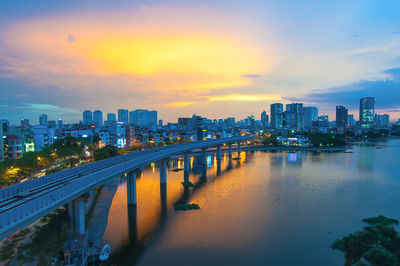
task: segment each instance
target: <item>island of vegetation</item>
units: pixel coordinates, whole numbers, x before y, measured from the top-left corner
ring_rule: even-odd
[[[175,205],[174,203],[174,208],[176,211],[179,210],[185,210],[183,211],[190,210],[195,210],[200,209],[200,206],[198,204],[194,203],[189,204],[185,203],[176,203]]]

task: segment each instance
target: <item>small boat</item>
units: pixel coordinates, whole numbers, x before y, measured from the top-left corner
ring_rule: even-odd
[[[105,244],[107,245],[104,245],[99,255],[99,260],[102,261],[107,261],[109,257],[111,252],[111,248],[110,244]]]

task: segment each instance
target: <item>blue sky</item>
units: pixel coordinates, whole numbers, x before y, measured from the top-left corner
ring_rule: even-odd
[[[141,108],[158,109],[160,118],[173,122],[180,116],[189,116],[195,113],[213,118],[233,116],[240,118],[253,114],[257,117],[264,109],[269,111],[269,103],[301,101],[306,105],[319,107],[321,114],[329,114],[333,120],[335,105],[347,105],[356,118],[359,98],[374,95],[378,112],[389,112],[393,118],[400,118],[400,74],[400,1],[200,1],[134,1],[120,1],[116,4],[109,1],[41,1],[0,1],[0,82],[0,118],[7,118],[16,123],[22,116],[37,122],[38,113],[49,113],[49,119],[79,120],[84,109],[100,109],[105,112],[115,112],[119,108],[137,109]]]

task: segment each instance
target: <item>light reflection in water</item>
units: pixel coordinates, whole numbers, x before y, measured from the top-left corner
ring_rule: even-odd
[[[137,178],[137,206],[127,206],[127,193],[126,178],[122,178],[114,197],[109,211],[107,227],[104,233],[103,239],[111,244],[113,250],[112,259],[113,263],[129,265],[138,259],[144,248],[151,240],[163,227],[170,215],[174,214],[173,203],[185,203],[189,202],[192,194],[202,189],[202,186],[207,183],[207,179],[213,181],[217,175],[223,174],[222,169],[226,172],[233,168],[237,168],[246,157],[244,152],[241,154],[243,158],[239,161],[224,160],[219,162],[213,159],[211,155],[207,156],[208,166],[202,168],[200,156],[190,158],[192,172],[187,177],[183,172],[168,171],[167,178],[167,185],[160,185],[159,180],[159,165],[154,163],[150,164],[148,168],[145,168]],[[175,167],[180,168],[183,159],[176,159],[168,162],[169,171]],[[182,187],[181,181],[191,180],[194,185],[194,188]],[[215,169],[212,174],[207,175],[207,167]],[[196,177],[197,176],[200,170],[200,175]]]

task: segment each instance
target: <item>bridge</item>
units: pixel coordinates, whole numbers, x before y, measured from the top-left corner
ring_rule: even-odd
[[[224,144],[228,145],[228,155],[231,160],[233,152],[232,144],[237,142],[237,151],[239,156],[241,151],[241,142],[255,138],[255,134],[243,136],[185,143],[166,146],[131,153],[110,158],[78,167],[69,169],[11,186],[0,190],[0,241],[62,206],[68,204],[68,213],[78,233],[85,234],[85,226],[84,201],[82,196],[110,180],[112,178],[127,175],[128,205],[137,205],[136,188],[136,174],[144,166],[154,162],[159,162],[160,168],[160,184],[167,184],[167,162],[170,156],[184,155],[184,180],[188,181],[190,168],[189,155],[192,151],[200,150],[204,167],[207,162],[207,148],[216,147],[216,154],[217,160],[221,160],[221,148]]]

